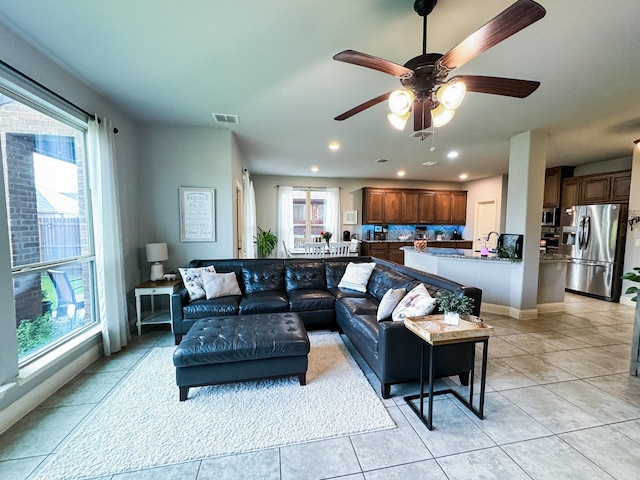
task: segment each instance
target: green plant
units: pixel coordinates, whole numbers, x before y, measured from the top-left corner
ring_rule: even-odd
[[[254,242],[257,247],[258,258],[266,258],[270,256],[277,245],[278,240],[277,235],[269,230],[265,231],[258,227],[258,232],[256,236],[254,236]]]
[[[621,276],[621,279],[636,282],[640,282],[640,277],[639,273],[640,271],[640,267],[634,267],[632,272],[628,272]],[[625,294],[635,294],[635,296],[631,298],[631,301],[636,302],[637,300],[637,295],[640,290],[635,286],[630,286],[625,292]]]
[[[40,315],[34,319],[25,319],[20,322],[17,330],[18,346],[19,355],[39,347],[49,342],[53,335],[53,330],[51,322],[51,315],[49,311],[46,314]]]
[[[513,263],[518,259],[516,254],[515,247],[511,246],[506,246],[502,245],[497,247],[496,253],[499,258],[504,258],[508,259]]]
[[[435,230],[434,231],[434,235],[436,236],[445,234],[444,233],[444,231],[439,229]]]
[[[443,312],[450,312],[457,313],[461,315],[468,314],[472,312],[474,304],[474,299],[466,296],[457,296],[452,293],[440,291],[436,295],[436,301]]]

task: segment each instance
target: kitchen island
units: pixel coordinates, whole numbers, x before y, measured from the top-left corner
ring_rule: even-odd
[[[491,254],[485,257],[470,249],[448,249],[428,248],[423,252],[416,251],[413,247],[403,247],[405,265],[418,270],[441,276],[460,283],[482,289],[482,308],[487,312],[504,314],[517,318],[536,318],[537,311],[516,311],[512,306],[512,286],[518,283],[511,280],[521,274],[521,260],[514,261]],[[544,287],[542,297],[538,295],[538,304],[556,304],[562,302],[560,298],[564,296],[564,281],[566,269],[566,259],[557,257],[545,259],[541,257],[542,272],[540,277]]]

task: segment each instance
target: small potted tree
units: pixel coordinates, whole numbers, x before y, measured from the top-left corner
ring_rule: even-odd
[[[474,299],[466,296],[457,296],[452,293],[442,291],[437,293],[436,297],[436,301],[440,308],[444,313],[444,323],[455,325],[459,325],[460,315],[467,315],[472,312],[474,304]]]
[[[277,244],[278,239],[276,234],[275,234],[269,230],[265,231],[258,227],[258,232],[254,239],[254,243],[256,244],[258,257],[261,258],[267,258],[271,255]]]

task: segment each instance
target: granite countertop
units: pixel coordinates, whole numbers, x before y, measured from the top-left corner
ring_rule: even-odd
[[[393,239],[381,240],[365,240],[367,239],[360,240],[364,243],[413,243],[416,239],[411,238],[406,240]],[[430,239],[426,239],[428,243],[445,243],[468,242],[472,242],[472,240],[445,240],[439,241]]]
[[[470,249],[455,249],[447,248],[427,247],[425,251],[423,252],[416,251],[414,247],[401,247],[401,250],[411,251],[417,253],[427,255],[440,257],[455,258],[486,261],[505,262],[511,262],[511,260],[507,258],[501,258],[492,252],[487,256],[481,256],[480,253]],[[515,260],[515,262],[520,262],[523,260]]]
[[[567,255],[554,253],[540,253],[540,262],[542,263],[563,262],[567,262],[569,261],[569,257]]]

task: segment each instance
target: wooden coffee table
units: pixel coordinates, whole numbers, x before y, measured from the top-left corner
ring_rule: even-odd
[[[431,315],[420,317],[408,317],[403,321],[406,327],[424,341],[421,356],[420,394],[403,397],[407,404],[414,411],[429,430],[433,430],[433,396],[451,393],[480,419],[484,416],[484,401],[487,359],[488,340],[494,328],[481,321],[478,317],[469,316],[460,320],[457,326],[444,323],[444,315]],[[469,386],[469,401],[461,396],[457,391],[450,389],[433,392],[434,374],[434,351],[438,346],[452,343],[470,343],[474,344]],[[480,381],[480,391],[479,406],[477,410],[473,405],[475,344],[482,343],[483,347],[482,366]],[[428,381],[428,392],[425,393],[425,355],[427,348],[429,352]],[[427,416],[424,415],[424,397],[428,396],[428,405]],[[419,398],[419,407],[413,402]]]

